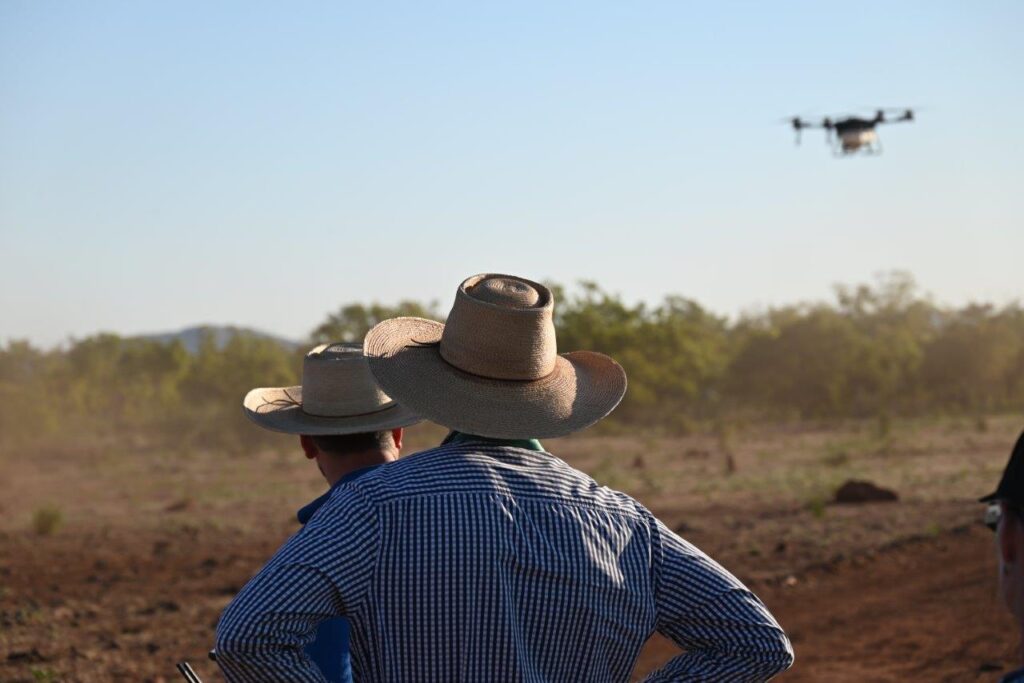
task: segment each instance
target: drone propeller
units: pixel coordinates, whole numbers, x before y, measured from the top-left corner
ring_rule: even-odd
[[[913,106],[891,107],[863,106],[859,109],[870,109],[878,111],[883,111],[889,113],[897,112],[900,113],[910,110],[921,110],[926,108],[924,107]]]
[[[778,123],[785,123],[792,127],[795,133],[795,139],[796,145],[799,145],[801,141],[801,135],[803,128],[809,127],[813,124],[804,121],[798,116],[782,118]]]
[[[910,108],[905,108],[907,109],[881,110],[877,112],[876,120],[879,122],[888,122],[886,123],[913,121],[914,119],[914,110]],[[897,116],[886,118],[884,113],[887,111],[891,111],[897,114]]]
[[[864,106],[863,109],[874,109],[876,113],[876,118],[879,122],[886,121],[888,122],[911,121],[915,120],[915,112],[919,111],[926,108],[920,107],[872,107]],[[896,114],[891,118],[886,118],[886,116],[891,114]]]

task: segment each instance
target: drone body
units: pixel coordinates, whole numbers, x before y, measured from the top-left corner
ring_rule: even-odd
[[[886,118],[886,109],[879,109],[873,118],[848,117],[835,120],[829,117],[823,118],[820,122],[806,121],[798,117],[794,117],[788,120],[796,133],[796,141],[799,145],[802,129],[819,128],[826,130],[826,141],[837,156],[845,156],[857,153],[881,154],[881,147],[877,131],[877,125],[888,123],[910,122],[914,120],[913,110],[909,109],[897,110],[903,113],[894,118]]]

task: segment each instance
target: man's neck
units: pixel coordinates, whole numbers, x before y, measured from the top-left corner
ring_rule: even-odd
[[[321,471],[330,486],[334,486],[340,479],[354,471],[390,462],[396,459],[396,455],[391,451],[383,451],[377,449],[342,455],[324,454],[317,459]]]

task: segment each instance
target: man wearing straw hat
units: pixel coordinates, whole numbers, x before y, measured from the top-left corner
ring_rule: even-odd
[[[614,360],[594,352],[557,353],[551,291],[536,282],[506,275],[479,275],[462,282],[446,324],[415,318],[388,319],[370,331],[363,346],[381,388],[413,412],[450,428],[455,436],[440,446],[373,471],[334,494],[321,511],[236,598],[222,619],[217,642],[228,681],[321,681],[296,648],[319,621],[344,614],[352,624],[352,662],[356,680],[421,681],[627,681],[642,646],[652,633],[660,632],[686,650],[653,675],[650,680],[763,681],[791,666],[793,655],[788,639],[762,603],[731,574],[679,537],[631,497],[601,486],[528,440],[564,436],[596,423],[614,409],[627,389],[624,371]]]
[[[396,460],[400,452],[404,427],[420,421],[411,412],[393,401],[379,389],[369,369],[360,344],[335,343],[317,346],[304,357],[302,386],[258,388],[247,393],[243,404],[246,415],[259,426],[275,431],[300,435],[300,445],[307,458],[314,460],[331,489],[298,511],[297,518],[302,525],[307,524],[337,489],[365,475],[380,465]],[[320,623],[313,641],[304,648],[326,680],[332,683],[350,683],[352,679],[349,658],[349,624],[342,616]]]

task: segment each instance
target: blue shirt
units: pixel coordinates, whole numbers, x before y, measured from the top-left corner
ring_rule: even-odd
[[[349,647],[349,625],[347,620],[341,616],[321,622],[317,630],[314,640],[305,647],[305,651],[322,673],[325,679],[331,683],[352,683]],[[298,522],[305,525],[328,500],[336,488],[344,484],[355,480],[374,469],[377,465],[353,471],[340,479],[324,494],[302,508],[297,513]]]
[[[1006,674],[1000,679],[999,683],[1024,683],[1024,668]]]
[[[342,614],[350,619],[352,668],[356,680],[411,681],[627,681],[643,644],[653,632],[660,632],[686,650],[652,675],[649,680],[763,681],[789,667],[794,657],[787,637],[762,603],[731,574],[665,526],[633,498],[607,488],[548,453],[470,440],[446,445],[392,462],[336,489],[320,510],[241,591],[223,614],[217,630],[218,661],[229,682],[325,680],[303,651],[318,623]]]

